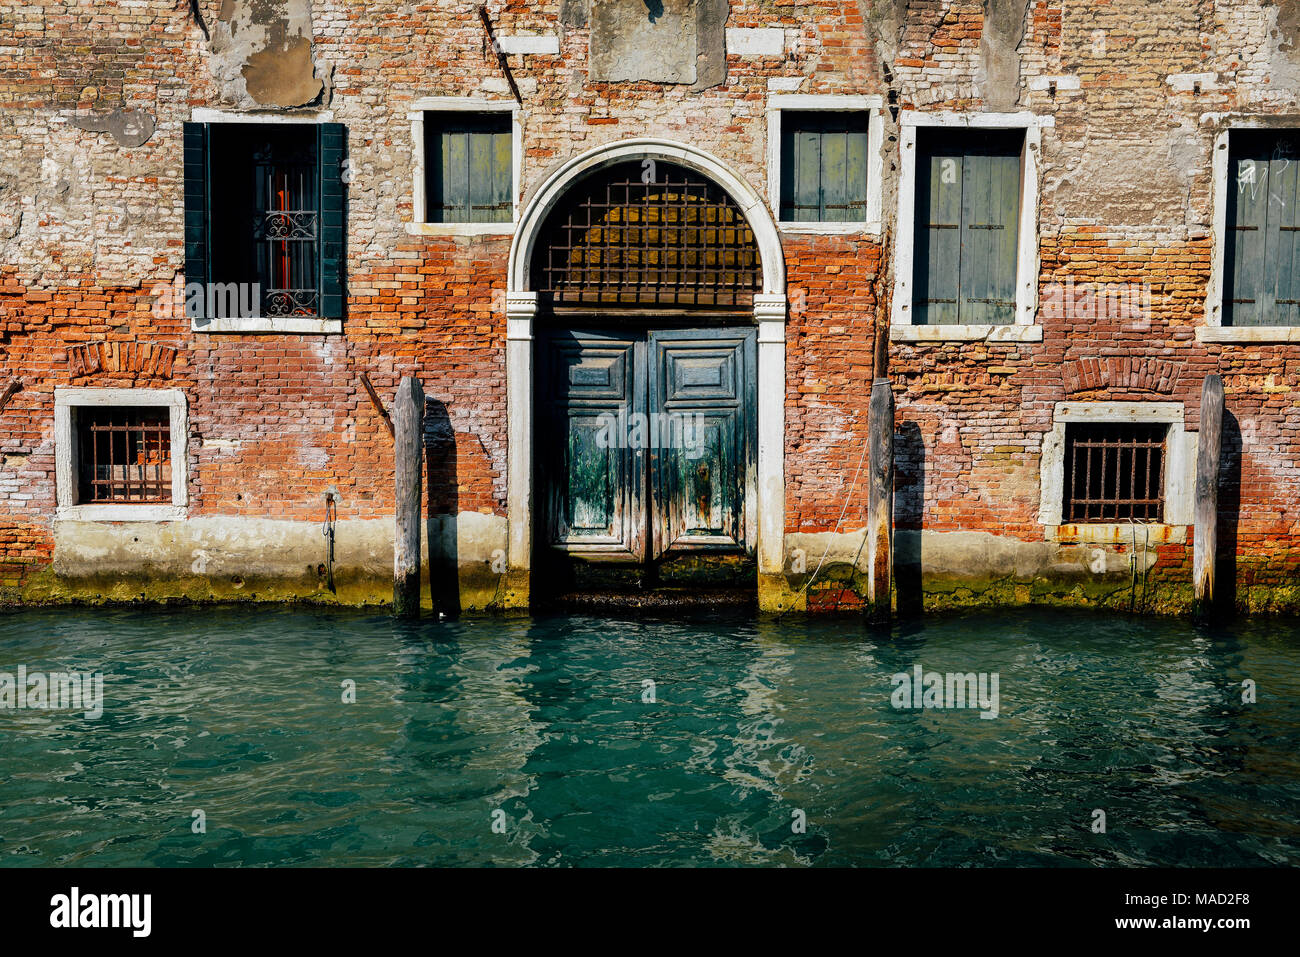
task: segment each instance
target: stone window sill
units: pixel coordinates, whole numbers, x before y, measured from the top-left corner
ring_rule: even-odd
[[[1137,545],[1181,544],[1187,541],[1187,526],[1150,523],[1131,523],[1064,524],[1057,526],[1047,526],[1045,530],[1045,540],[1065,544],[1131,544],[1136,540]]]
[[[56,520],[65,521],[98,522],[152,522],[181,521],[187,519],[186,510],[183,506],[160,504],[86,504],[60,507],[56,511]]]
[[[299,316],[280,317],[220,318],[191,320],[191,331],[214,334],[242,334],[259,333],[282,334],[342,334],[342,320]]]
[[[1201,326],[1196,328],[1196,337],[1198,341],[1209,342],[1273,343],[1300,342],[1300,326]]]
[[[408,235],[425,236],[511,236],[515,233],[516,226],[515,222],[475,223],[429,223],[405,222],[404,227]]]
[[[1043,340],[1043,331],[1041,326],[1026,324],[970,325],[907,325],[895,324],[890,327],[890,341],[916,342],[972,341],[1007,342],[1038,342]]]
[[[880,232],[880,223],[864,221],[860,222],[782,222],[778,223],[779,230],[784,233],[795,234],[843,235],[859,235],[878,236]]]

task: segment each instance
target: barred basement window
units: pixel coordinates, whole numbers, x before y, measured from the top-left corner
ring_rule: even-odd
[[[1165,465],[1165,447],[1169,426],[1164,423],[1067,423],[1065,430],[1065,474],[1062,518],[1067,524],[1115,521],[1162,522],[1164,513]]]
[[[80,408],[77,414],[78,470],[78,501],[83,504],[106,503],[170,503],[172,490],[170,415],[168,407],[118,407]]]
[[[468,112],[425,112],[426,221],[432,223],[509,223],[513,217],[513,158],[512,115],[507,112],[467,113]]]

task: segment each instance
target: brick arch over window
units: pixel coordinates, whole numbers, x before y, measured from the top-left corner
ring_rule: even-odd
[[[573,183],[542,224],[533,254],[531,274],[541,307],[614,308],[658,306],[749,311],[763,283],[757,241],[743,210],[721,186],[698,172],[676,163],[648,158],[607,165]]]

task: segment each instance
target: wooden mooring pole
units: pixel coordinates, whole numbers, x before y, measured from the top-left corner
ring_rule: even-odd
[[[1207,614],[1213,606],[1216,588],[1215,575],[1217,549],[1218,485],[1225,403],[1223,383],[1218,375],[1212,374],[1205,377],[1202,390],[1195,491],[1193,573],[1194,599],[1198,612]]]
[[[404,377],[399,386],[394,404],[395,508],[396,529],[394,551],[394,615],[399,618],[418,618],[420,614],[421,580],[421,548],[424,393],[421,383],[415,377]]]
[[[893,444],[894,426],[894,399],[888,378],[876,378],[873,383],[869,408],[868,491],[868,546],[870,566],[868,585],[868,617],[872,622],[881,623],[890,620],[892,575],[894,456]]]

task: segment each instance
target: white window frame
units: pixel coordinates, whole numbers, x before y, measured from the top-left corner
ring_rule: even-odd
[[[429,236],[513,235],[518,223],[522,156],[522,127],[520,106],[516,101],[476,97],[433,96],[416,99],[409,113],[413,148],[413,184],[412,221],[404,223],[407,234]],[[425,116],[426,112],[509,112],[511,116],[512,215],[510,222],[484,223],[425,223],[427,212],[425,137]]]
[[[900,172],[894,238],[895,248],[894,263],[895,277],[892,300],[890,338],[894,341],[1042,341],[1043,329],[1037,322],[1039,263],[1039,200],[1041,185],[1041,129],[1054,127],[1054,118],[1026,112],[988,113],[923,112],[904,110],[900,116]],[[1007,324],[938,325],[914,325],[912,321],[917,135],[919,127],[965,130],[1023,130],[1017,252],[1015,322]]]
[[[780,232],[835,235],[864,234],[879,239],[881,231],[882,186],[883,98],[876,95],[789,94],[769,93],[766,108],[768,194],[773,216]],[[815,112],[852,112],[865,114],[867,122],[867,186],[865,216],[862,221],[834,222],[780,221],[781,195],[782,111]]]
[[[214,334],[342,334],[342,319],[295,316],[278,317],[247,317],[191,318],[191,331]],[[247,125],[258,124],[277,124],[318,125],[334,121],[333,111],[298,114],[254,114],[208,108],[194,108],[190,120],[196,123],[217,124],[226,123]]]
[[[1044,437],[1040,461],[1040,492],[1039,523],[1045,526],[1046,540],[1109,543],[1124,543],[1132,540],[1135,526],[1143,530],[1141,541],[1181,542],[1186,540],[1186,528],[1194,522],[1194,497],[1198,434],[1185,432],[1183,403],[1177,402],[1062,402],[1055,403],[1053,427]],[[1168,427],[1164,457],[1164,522],[1063,523],[1063,506],[1066,426],[1071,423],[1167,423]]]
[[[1227,225],[1226,220],[1231,172],[1229,168],[1230,140],[1232,132],[1248,130],[1300,131],[1300,117],[1231,116],[1226,118],[1228,125],[1218,131],[1214,137],[1211,162],[1213,202],[1211,271],[1207,285],[1203,324],[1197,327],[1196,336],[1199,341],[1218,342],[1270,343],[1300,342],[1300,326],[1223,326],[1223,296]],[[1201,120],[1225,120],[1224,115],[1208,114]]]
[[[188,508],[188,425],[186,397],[182,389],[55,387],[56,520],[103,522],[145,521],[152,522],[185,520]],[[114,406],[136,406],[165,407],[169,410],[172,502],[168,504],[93,503],[84,505],[78,502],[78,451],[74,409],[87,407],[98,408]]]

